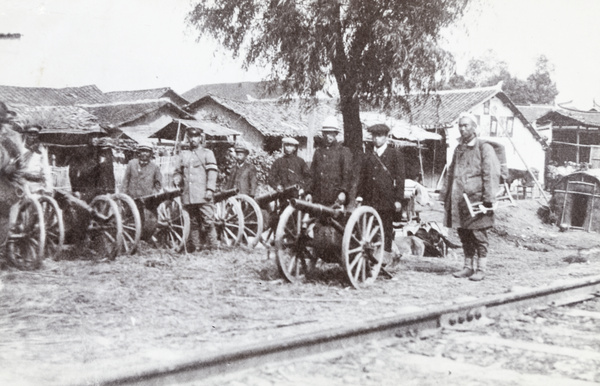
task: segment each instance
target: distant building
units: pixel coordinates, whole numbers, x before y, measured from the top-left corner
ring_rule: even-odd
[[[175,105],[181,108],[189,104],[189,100],[188,100],[172,90],[171,88],[166,87],[162,88],[142,90],[114,91],[105,93],[105,97],[107,98],[109,103],[119,103],[136,102],[147,101],[168,100]]]
[[[283,95],[280,90],[270,91],[267,90],[267,82],[261,81],[259,82],[249,82],[223,83],[199,85],[188,91],[182,94],[183,97],[193,103],[206,96],[210,95],[231,100],[247,101],[263,99],[275,99]]]

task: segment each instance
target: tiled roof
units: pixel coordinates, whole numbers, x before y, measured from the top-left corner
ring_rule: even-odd
[[[203,104],[212,101],[237,114],[248,121],[248,123],[260,131],[263,135],[272,136],[285,136],[306,137],[309,131],[309,112],[306,106],[303,102],[296,100],[286,103],[275,101],[255,101],[247,102],[222,98],[214,96],[207,96],[189,105],[188,110],[194,112]],[[315,122],[320,123],[327,115],[337,115],[336,101],[332,99],[323,101],[317,105],[314,116]]]
[[[170,109],[175,112],[175,115],[180,118],[188,118],[191,116],[172,103],[166,100],[157,100],[153,101],[136,103],[120,103],[100,105],[96,105],[82,106],[85,110],[98,117],[99,123],[104,127],[112,126],[117,127],[136,120],[147,114],[151,113],[163,108]]]
[[[600,127],[600,112],[586,111],[575,110],[560,108],[553,110],[538,119],[539,124],[544,124],[550,122],[554,123],[556,125],[575,126],[594,127]]]
[[[148,100],[169,99],[175,104],[181,107],[188,104],[190,102],[175,92],[171,88],[165,87],[161,88],[142,90],[116,91],[104,93],[109,102],[131,102]]]
[[[411,111],[408,117],[412,123],[425,128],[443,127],[447,127],[453,124],[458,118],[460,114],[493,97],[500,92],[499,88],[495,87],[461,90],[450,90],[433,93],[428,95],[422,94],[410,94],[407,99],[411,108]]]
[[[244,101],[248,101],[248,96],[254,99],[273,99],[281,96],[281,93],[267,93],[264,89],[266,82],[240,82],[238,83],[224,83],[200,85],[182,94],[184,98],[192,102],[194,102],[208,95],[211,95],[224,98]]]
[[[9,105],[10,108],[15,111],[17,115],[15,121],[22,127],[29,125],[39,125],[42,129],[42,133],[80,133],[84,132],[91,133],[97,132],[104,133],[104,130],[98,125],[96,117],[83,109],[75,106],[39,106]]]
[[[25,87],[9,86],[0,86],[0,101],[12,104],[19,104],[33,106],[65,106],[83,104],[104,103],[107,101],[102,92],[94,85],[89,86],[73,87],[59,89],[51,88]]]
[[[536,123],[537,119],[543,116],[554,109],[555,107],[551,105],[530,105],[526,106],[516,106],[523,114],[527,120],[531,123]]]

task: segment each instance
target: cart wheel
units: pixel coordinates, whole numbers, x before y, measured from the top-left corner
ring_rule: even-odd
[[[185,244],[190,232],[190,217],[188,212],[182,208],[181,204],[175,200],[168,200],[161,203],[157,208],[157,227],[152,237],[152,241],[156,247],[170,250],[177,253],[181,252],[185,250]]]
[[[215,218],[215,226],[220,243],[226,246],[234,246],[241,242],[244,234],[244,215],[240,203],[234,198],[232,197],[224,201],[218,202],[216,205]]]
[[[46,235],[45,242],[44,258],[58,259],[57,253],[61,251],[64,243],[65,232],[62,209],[59,206],[55,199],[49,196],[41,195],[38,199],[39,203],[41,204],[44,216],[44,222]]]
[[[91,249],[98,253],[99,257],[114,260],[119,253],[123,242],[123,225],[118,204],[107,195],[102,195],[94,198],[90,205],[93,210],[92,217],[88,228],[87,237]]]
[[[117,193],[110,196],[117,204],[119,208],[122,220],[123,228],[123,253],[131,255],[136,252],[141,237],[142,231],[141,217],[138,209],[133,199],[129,196],[123,193]]]
[[[41,204],[35,199],[29,198],[25,198],[17,204],[18,206],[14,222],[10,225],[8,238],[6,247],[8,258],[13,265],[19,269],[24,270],[32,270],[39,267],[43,258],[45,239],[45,233],[44,214]]]
[[[294,283],[304,280],[314,269],[316,265],[317,259],[310,244],[313,238],[311,235],[314,224],[313,220],[307,227],[303,227],[302,221],[304,214],[290,205],[284,210],[279,219],[275,236],[275,244],[276,258],[279,271],[287,281]]]
[[[348,278],[353,286],[358,289],[374,282],[378,275],[382,265],[384,249],[384,236],[382,220],[376,210],[368,206],[361,206],[353,211],[345,226],[342,242],[342,258],[344,267]]]
[[[263,234],[264,222],[261,208],[254,199],[247,195],[240,194],[234,197],[237,199],[241,206],[244,217],[244,230],[242,239],[242,243],[247,245],[252,248],[256,246],[260,240],[260,236]]]

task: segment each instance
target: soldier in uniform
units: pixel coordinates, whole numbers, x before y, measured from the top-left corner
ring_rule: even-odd
[[[394,238],[393,223],[394,213],[402,211],[401,201],[404,197],[405,179],[405,170],[403,153],[399,149],[389,146],[387,142],[390,129],[386,124],[377,124],[366,129],[371,133],[374,147],[373,151],[364,155],[358,189],[358,197],[362,198],[364,204],[371,206],[378,212],[382,220],[384,231],[384,245],[385,257],[384,262],[389,265],[392,261],[392,243]]]
[[[257,171],[254,165],[247,160],[249,154],[249,150],[244,144],[237,144],[235,147],[235,162],[230,173],[231,173],[224,188],[229,189],[237,188],[239,193],[254,197],[256,193],[257,183]]]
[[[283,156],[274,161],[271,168],[268,181],[270,186],[279,192],[290,186],[298,185],[302,193],[311,183],[310,171],[305,161],[297,155],[299,143],[295,138],[283,138],[282,142],[283,148]]]
[[[325,119],[322,128],[322,133],[324,141],[324,145],[316,150],[314,154],[311,166],[311,173],[312,179],[308,199],[312,198],[316,204],[317,203],[329,206],[334,205],[343,205],[347,204],[348,194],[352,185],[352,154],[349,149],[338,142],[336,138],[340,131],[336,117],[329,117]]]
[[[193,251],[200,246],[200,234],[202,229],[209,248],[215,248],[217,244],[217,236],[214,221],[215,205],[213,201],[213,195],[216,188],[216,182],[218,174],[218,169],[215,157],[212,151],[202,146],[202,131],[196,128],[190,128],[187,133],[190,149],[181,153],[177,161],[173,179],[175,186],[183,186],[182,202],[185,208],[189,213],[192,220],[192,228],[190,232],[189,246],[188,251]]]
[[[41,144],[39,139],[40,127],[33,125],[25,127],[25,146],[26,150],[24,156],[26,163],[25,171],[31,176],[31,180],[29,183],[29,187],[32,192],[35,192],[41,189],[52,190],[53,181],[52,180],[52,174],[48,158],[48,152],[45,146]]]

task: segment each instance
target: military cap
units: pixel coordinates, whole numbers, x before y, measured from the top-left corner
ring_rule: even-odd
[[[137,146],[137,151],[148,151],[152,152],[152,147],[148,145],[141,144]]]
[[[187,135],[191,137],[192,136],[201,136],[202,134],[202,130],[198,128],[192,127],[191,127],[187,129]]]
[[[299,142],[295,139],[290,137],[287,137],[282,139],[282,143],[285,145],[289,144],[297,146],[299,146]]]
[[[25,132],[28,134],[39,134],[41,130],[40,127],[36,126],[28,126],[27,128],[26,126]]]
[[[385,135],[387,135],[390,131],[390,129],[387,125],[383,124],[376,124],[367,128],[367,131],[371,133],[372,136]]]

